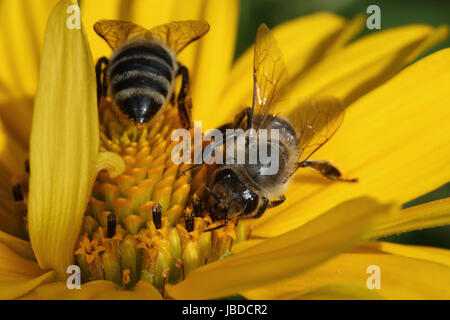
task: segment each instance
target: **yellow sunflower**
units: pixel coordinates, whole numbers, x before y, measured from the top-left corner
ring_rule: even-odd
[[[127,19],[148,28],[173,20],[196,19],[208,21],[212,28],[205,37],[185,50],[179,57],[192,73],[193,120],[203,120],[204,129],[215,127],[231,119],[251,98],[252,51],[248,50],[232,66],[238,11],[237,1],[153,1],[85,0],[81,2],[82,29],[67,29],[68,7],[78,4],[76,0],[49,1],[0,1],[0,17],[6,26],[16,27],[0,31],[0,59],[4,67],[0,70],[1,162],[0,241],[0,298],[51,299],[210,299],[240,294],[247,298],[272,299],[382,298],[395,299],[450,299],[450,252],[444,249],[394,244],[372,240],[382,236],[448,224],[450,220],[450,198],[402,210],[399,205],[449,182],[450,135],[447,120],[450,115],[450,49],[444,49],[404,68],[426,49],[447,36],[447,28],[413,25],[382,31],[347,44],[362,26],[362,18],[349,21],[330,13],[319,13],[282,24],[273,30],[292,76],[291,95],[311,96],[325,94],[340,97],[347,106],[346,119],[334,138],[314,156],[321,159],[332,159],[350,176],[359,177],[359,184],[332,183],[311,172],[301,171],[293,178],[283,205],[270,210],[261,218],[207,233],[201,232],[208,218],[194,218],[194,231],[187,231],[183,216],[189,198],[203,188],[208,172],[205,168],[192,176],[180,174],[183,168],[166,161],[171,149],[170,133],[178,124],[172,107],[147,130],[123,126],[114,116],[106,99],[97,109],[95,76],[93,60],[110,53],[105,43],[94,34],[91,27],[99,18]],[[79,289],[70,290],[66,285],[67,267],[74,264],[81,266],[84,282]],[[380,289],[368,289],[368,270],[375,265],[381,273]],[[119,221],[114,237],[105,236],[107,221],[112,211]],[[160,227],[156,225],[152,208],[157,201],[163,208]],[[30,134],[30,177],[23,169]],[[9,196],[14,185],[15,201]],[[40,70],[37,64],[42,47]]]

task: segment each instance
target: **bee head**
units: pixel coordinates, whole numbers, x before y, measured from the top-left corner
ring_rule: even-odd
[[[211,213],[214,220],[218,220],[223,219],[227,215],[231,216],[232,215],[237,215],[241,212],[243,207],[241,203],[236,199],[230,196],[230,194],[225,192],[219,192],[217,187],[215,191],[210,190],[211,197],[209,203]]]
[[[211,196],[209,201],[210,209],[213,219],[217,220],[222,219],[227,215],[230,216],[237,215],[242,216],[246,216],[254,212],[258,204],[258,196],[245,185],[234,171],[230,169],[223,169],[216,174],[212,187],[212,189],[207,189]]]

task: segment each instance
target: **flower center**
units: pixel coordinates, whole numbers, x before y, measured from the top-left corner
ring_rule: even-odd
[[[163,292],[165,283],[179,283],[193,270],[205,264],[226,256],[230,253],[233,242],[244,240],[249,235],[246,228],[242,223],[237,227],[231,220],[226,227],[210,232],[204,230],[223,223],[219,221],[213,221],[203,209],[199,200],[206,186],[209,169],[205,165],[196,171],[185,171],[190,165],[177,165],[171,161],[171,152],[177,141],[171,142],[171,131],[180,127],[176,109],[169,106],[152,120],[149,126],[139,127],[125,124],[117,118],[109,100],[103,100],[100,106],[100,151],[112,151],[121,155],[126,164],[125,172],[113,180],[105,170],[99,173],[93,187],[78,244],[75,250],[76,261],[81,268],[83,282],[106,279],[114,282],[128,289],[141,280],[147,281]]]

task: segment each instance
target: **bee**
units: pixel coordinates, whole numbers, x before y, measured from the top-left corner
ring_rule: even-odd
[[[113,51],[109,60],[105,57],[100,58],[96,65],[98,99],[106,95],[111,97],[121,114],[133,123],[140,125],[147,123],[170,101],[174,99],[175,78],[181,75],[182,79],[181,88],[177,98],[177,104],[181,121],[185,128],[190,129],[189,80],[189,73],[187,68],[177,61],[176,55],[192,42],[206,34],[209,30],[209,23],[191,20],[172,22],[158,26],[148,30],[131,22],[115,20],[100,20],[94,26],[95,32],[106,41]]]
[[[259,160],[253,164],[247,161],[243,164],[217,164],[208,187],[209,199],[207,203],[213,220],[224,220],[223,224],[204,231],[212,231],[227,225],[229,217],[246,218],[260,218],[267,209],[280,205],[286,200],[284,193],[292,176],[298,169],[308,167],[317,171],[328,179],[355,183],[358,179],[343,179],[340,171],[328,160],[311,160],[310,157],[332,137],[342,123],[344,107],[340,100],[330,97],[319,97],[304,100],[298,107],[291,111],[285,106],[289,103],[284,98],[282,89],[286,87],[289,81],[281,52],[270,30],[264,24],[259,27],[255,41],[253,73],[254,90],[252,107],[246,108],[236,116],[234,122],[220,127],[222,133],[228,129],[252,129],[257,133],[263,129],[277,129],[279,138],[270,136],[267,140],[267,146],[274,145],[277,151],[278,167],[277,173],[267,174],[268,164]],[[226,146],[228,139],[236,137],[231,134],[217,144],[213,141],[211,151]],[[244,150],[247,158],[249,152],[249,140],[246,135]],[[232,144],[236,151],[240,147],[236,144]]]

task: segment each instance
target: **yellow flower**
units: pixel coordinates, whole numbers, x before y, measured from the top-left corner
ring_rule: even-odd
[[[300,299],[389,298],[450,298],[450,254],[448,250],[386,243],[372,240],[386,235],[448,224],[450,220],[450,200],[446,199],[402,210],[398,206],[449,181],[450,132],[447,125],[449,112],[450,49],[439,51],[403,69],[423,51],[447,35],[447,29],[414,25],[383,31],[347,44],[361,27],[361,18],[349,21],[330,13],[319,13],[282,24],[273,30],[286,59],[292,78],[292,95],[298,92],[303,96],[327,94],[341,98],[348,107],[344,123],[334,138],[316,154],[317,158],[335,160],[347,175],[359,177],[359,184],[331,183],[305,170],[294,177],[282,206],[270,210],[260,219],[240,222],[238,228],[207,233],[210,243],[198,230],[199,219],[193,232],[188,232],[169,215],[175,202],[186,203],[186,193],[166,190],[198,190],[206,171],[185,182],[173,168],[154,158],[141,161],[135,152],[149,146],[156,156],[168,151],[164,138],[173,126],[170,108],[159,133],[141,133],[115,125],[111,113],[100,109],[100,126],[97,112],[95,78],[90,46],[96,58],[109,54],[109,49],[92,31],[92,24],[100,18],[121,18],[149,27],[174,20],[201,19],[210,22],[211,32],[181,54],[180,59],[192,73],[193,120],[202,120],[210,129],[228,120],[251,98],[252,51],[246,51],[232,67],[238,7],[236,1],[83,1],[81,11],[86,29],[67,29],[67,6],[77,4],[76,0],[61,0],[48,19],[39,73],[37,63],[45,21],[56,1],[24,1],[0,1],[0,17],[4,22],[17,21],[18,29],[0,31],[0,58],[5,66],[0,72],[1,163],[0,248],[0,298],[146,299],[171,298],[208,299],[240,294],[248,298]],[[169,172],[155,187],[164,210],[161,230],[155,231],[153,222],[135,237],[149,208],[143,208],[138,215],[128,213],[130,201],[134,209],[143,188],[125,188],[153,177],[141,167]],[[87,282],[78,290],[69,290],[64,280],[67,266],[75,263],[75,256],[82,256],[89,265],[102,258],[106,269],[87,270],[107,279]],[[127,290],[116,284],[129,285],[133,280],[135,269],[130,265],[115,273],[114,241],[121,241],[122,262],[136,250],[143,250],[153,262],[153,269]],[[37,76],[39,80],[34,106],[30,144],[30,189],[27,197],[13,204],[7,195],[13,186],[7,181],[27,181],[21,175],[26,153]],[[114,237],[106,241],[100,230],[95,238],[87,236],[108,218],[101,210],[94,214],[96,192],[102,195],[104,206],[113,206],[123,224]],[[374,265],[381,269],[381,290],[367,290],[367,268]],[[206,245],[214,254],[225,253],[221,259],[205,264],[202,248]],[[184,272],[182,281],[164,283],[178,267]],[[28,208],[29,241],[24,240],[23,216]],[[120,192],[127,194],[119,203],[112,203]],[[123,173],[139,161],[139,169]],[[236,241],[229,253],[230,238]],[[157,261],[171,263],[170,269]],[[88,215],[82,223],[88,201]]]

